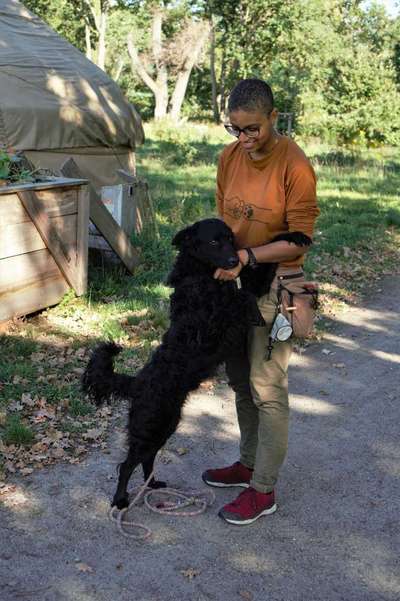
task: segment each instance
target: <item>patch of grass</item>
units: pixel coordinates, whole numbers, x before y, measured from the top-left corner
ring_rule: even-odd
[[[386,224],[389,226],[393,225],[397,227],[400,227],[400,210],[396,209],[389,209],[386,215]]]
[[[94,345],[100,338],[122,342],[125,351],[117,357],[117,370],[133,373],[147,359],[168,326],[168,309],[170,289],[165,282],[176,252],[170,243],[176,231],[198,219],[215,215],[215,184],[218,153],[232,141],[222,127],[188,123],[178,128],[167,122],[146,124],[146,143],[137,150],[137,173],[149,182],[161,238],[154,240],[147,230],[133,238],[134,245],[140,249],[142,261],[133,276],[121,266],[90,266],[88,294],[78,299],[73,292],[67,294],[59,305],[44,312],[40,322],[33,319],[20,324],[12,334],[0,337],[0,403],[5,409],[12,400],[18,400],[23,393],[44,397],[54,406],[69,398],[69,416],[84,417],[94,408],[83,401],[79,383],[79,371],[87,361],[87,356],[80,359],[61,352],[63,348],[77,349]],[[318,192],[321,214],[316,224],[314,244],[307,255],[306,272],[324,285],[324,297],[335,303],[361,291],[383,273],[391,273],[399,263],[400,219],[400,157],[397,149],[391,148],[354,151],[317,144],[307,144],[298,142],[313,162],[318,178]],[[45,354],[41,362],[33,362],[30,356],[39,350]],[[78,428],[67,419],[63,422],[65,430]]]
[[[7,446],[12,444],[28,446],[33,442],[34,438],[34,434],[30,427],[23,423],[19,415],[8,415],[3,430],[2,437],[3,441]]]
[[[85,425],[78,423],[65,420],[62,424],[62,430],[71,434],[80,434],[84,433],[87,429]]]
[[[74,417],[90,415],[95,412],[95,408],[93,405],[89,404],[78,398],[75,398],[70,401],[69,406],[69,413]]]

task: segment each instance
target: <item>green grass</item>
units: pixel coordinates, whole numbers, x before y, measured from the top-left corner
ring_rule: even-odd
[[[7,417],[4,427],[2,429],[2,438],[5,444],[8,445],[16,444],[17,445],[29,445],[33,442],[34,438],[34,433],[29,426],[23,423],[19,415],[14,415],[12,414]]]
[[[43,397],[54,406],[66,399],[67,413],[64,429],[80,430],[79,420],[90,414],[92,409],[82,398],[79,381],[79,372],[87,359],[76,356],[75,351],[93,345],[98,339],[111,339],[123,344],[124,350],[118,358],[118,370],[133,372],[147,359],[168,325],[168,309],[170,289],[164,284],[175,254],[170,240],[178,229],[198,219],[216,214],[214,201],[217,158],[224,145],[232,141],[222,127],[193,124],[182,125],[178,128],[166,122],[146,125],[146,143],[137,152],[137,173],[148,181],[155,208],[161,238],[155,240],[147,232],[133,238],[133,243],[141,250],[142,262],[132,277],[121,267],[90,267],[88,293],[79,299],[70,291],[58,306],[48,310],[38,319],[29,319],[0,337],[0,410],[27,393]],[[325,294],[344,298],[362,292],[372,279],[393,271],[399,261],[400,219],[400,161],[398,149],[390,148],[357,151],[299,142],[313,162],[318,178],[318,194],[321,213],[316,225],[314,245],[307,256],[306,271],[331,289]],[[29,444],[30,430],[19,417],[10,415],[0,433],[4,441],[21,440],[20,444]],[[36,362],[30,358],[39,351],[44,354],[43,360]],[[68,421],[68,414],[75,422],[71,425]],[[74,349],[69,356],[64,349]]]

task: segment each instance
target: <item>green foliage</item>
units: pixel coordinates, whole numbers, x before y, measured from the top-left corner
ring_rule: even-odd
[[[12,155],[5,151],[0,150],[0,180],[6,180],[10,183],[34,181],[33,172],[28,170],[23,167],[23,162],[21,157],[17,155]]]
[[[31,429],[27,425],[23,423],[19,415],[17,413],[12,415],[8,415],[6,421],[2,435],[3,442],[7,445],[15,444],[28,446],[32,443],[34,439],[34,435]]]
[[[8,153],[4,151],[0,151],[0,179],[7,179],[9,176],[10,172],[11,158]]]
[[[74,417],[90,415],[90,414],[94,413],[95,410],[94,406],[81,400],[78,398],[73,398],[69,404],[69,413]]]
[[[83,52],[85,51],[85,35],[83,14],[87,14],[85,4],[79,0],[24,0],[23,4],[31,11],[51,26],[57,32]]]
[[[386,223],[388,226],[392,226],[400,227],[400,210],[392,208],[387,212],[386,217]]]
[[[278,110],[293,113],[296,134],[309,138],[316,137],[326,142],[362,147],[400,143],[400,17],[390,18],[380,3],[342,0],[239,0],[179,0],[175,2],[165,0],[161,3],[166,11],[163,27],[163,41],[170,42],[180,30],[188,16],[209,19],[214,25],[215,43],[213,54],[218,102],[222,112],[231,87],[242,77],[255,76],[264,78],[272,85]],[[109,4],[106,35],[107,51],[106,69],[117,81],[130,101],[136,105],[144,119],[149,119],[154,113],[154,96],[131,67],[126,40],[128,33],[132,31],[136,46],[143,57],[150,74],[154,76],[154,58],[151,51],[151,21],[153,8],[160,3],[155,0],[117,0]],[[84,23],[91,22],[91,33],[94,42],[97,34],[93,26],[93,18],[87,6],[79,0],[26,0],[25,5],[47,21],[53,28],[84,52]],[[192,70],[182,114],[187,118],[209,120],[213,117],[211,70],[209,59],[209,48],[202,63]],[[163,140],[166,157],[176,165],[194,164],[202,159],[197,143],[188,140],[173,152],[174,136]],[[175,84],[173,68],[170,73],[169,93]],[[170,58],[166,52],[163,60],[168,62]]]

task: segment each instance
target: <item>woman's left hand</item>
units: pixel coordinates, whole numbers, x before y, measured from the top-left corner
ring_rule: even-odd
[[[227,270],[220,268],[217,269],[214,274],[214,279],[216,279],[224,281],[228,281],[236,279],[239,275],[243,267],[244,266],[240,263],[235,267],[228,270]]]

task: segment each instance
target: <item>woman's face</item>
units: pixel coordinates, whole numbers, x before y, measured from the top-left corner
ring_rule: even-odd
[[[259,110],[253,111],[247,111],[240,109],[230,112],[229,117],[230,123],[233,127],[246,130],[245,132],[241,131],[238,140],[245,151],[249,153],[266,151],[275,137],[274,125],[277,117],[277,112],[274,108],[268,115]]]

